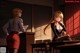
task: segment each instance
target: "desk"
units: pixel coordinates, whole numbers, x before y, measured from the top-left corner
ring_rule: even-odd
[[[46,44],[46,43],[32,44],[32,53],[34,48],[44,48],[45,49],[45,53],[48,53],[47,51],[49,51],[49,53],[54,53],[54,50],[57,50],[58,49],[60,52],[58,52],[58,53],[76,53],[78,51],[80,53],[80,41],[79,40],[74,40],[74,41],[61,41],[61,42],[51,42]],[[49,47],[49,50],[48,50]],[[49,46],[47,47],[47,46]],[[53,49],[53,50],[52,49]],[[77,49],[77,50],[76,50]],[[53,51],[53,52],[52,51]],[[42,53],[43,53],[43,52]],[[57,52],[56,52],[57,53]]]
[[[78,53],[76,52],[80,53],[80,41],[74,40],[76,41],[68,41],[62,42],[65,44],[61,45],[58,45],[52,48],[60,50],[60,53]]]
[[[80,53],[80,43],[76,43],[72,44],[67,44],[61,45],[56,47],[57,50],[58,48],[61,52],[59,53],[78,53],[76,52]]]
[[[21,33],[20,36],[20,45],[19,52],[17,53],[32,53],[31,48],[31,44],[35,43],[34,42],[34,33],[32,32],[24,32],[26,33]]]
[[[30,45],[32,46],[32,53],[48,53],[49,49],[48,45],[49,47],[48,43],[40,43],[38,44],[34,44]],[[36,49],[36,51],[33,50]]]

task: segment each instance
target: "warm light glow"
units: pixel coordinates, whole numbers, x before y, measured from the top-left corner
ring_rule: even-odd
[[[46,36],[44,33],[44,29],[47,24],[36,28],[32,27],[32,32],[35,32],[35,41],[38,40],[48,40],[46,39],[52,40],[52,39],[51,27],[50,26],[46,29],[45,34],[46,32]],[[27,29],[26,33],[27,32],[31,32],[31,29]]]
[[[35,32],[35,28],[33,26],[32,28],[32,32]]]
[[[46,36],[44,33],[44,29],[46,25],[42,25],[44,26],[37,27],[35,30],[35,40],[43,40],[48,39],[52,39],[51,32],[51,28],[50,27],[46,29],[45,34],[46,32]]]

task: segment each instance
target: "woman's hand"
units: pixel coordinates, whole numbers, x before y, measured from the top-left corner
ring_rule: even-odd
[[[63,31],[64,35],[64,36],[68,36],[68,39],[71,41],[72,41],[71,37],[69,36],[70,35],[65,32],[67,31]]]
[[[67,35],[66,31],[65,33],[64,31],[64,35]]]
[[[66,36],[67,36],[67,35],[66,31],[62,31],[63,35]]]

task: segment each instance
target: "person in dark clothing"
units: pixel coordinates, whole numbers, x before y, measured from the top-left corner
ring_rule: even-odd
[[[66,29],[64,24],[63,21],[63,13],[60,11],[56,11],[54,14],[53,18],[52,18],[48,24],[44,29],[44,33],[45,35],[45,31],[48,26],[51,25],[51,28],[54,34],[53,41],[68,40],[72,40],[68,34],[66,33]]]

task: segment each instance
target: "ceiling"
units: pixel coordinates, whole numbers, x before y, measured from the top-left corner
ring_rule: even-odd
[[[8,0],[11,1],[21,2],[29,4],[34,4],[39,5],[48,6],[52,7],[53,5],[53,0]]]

